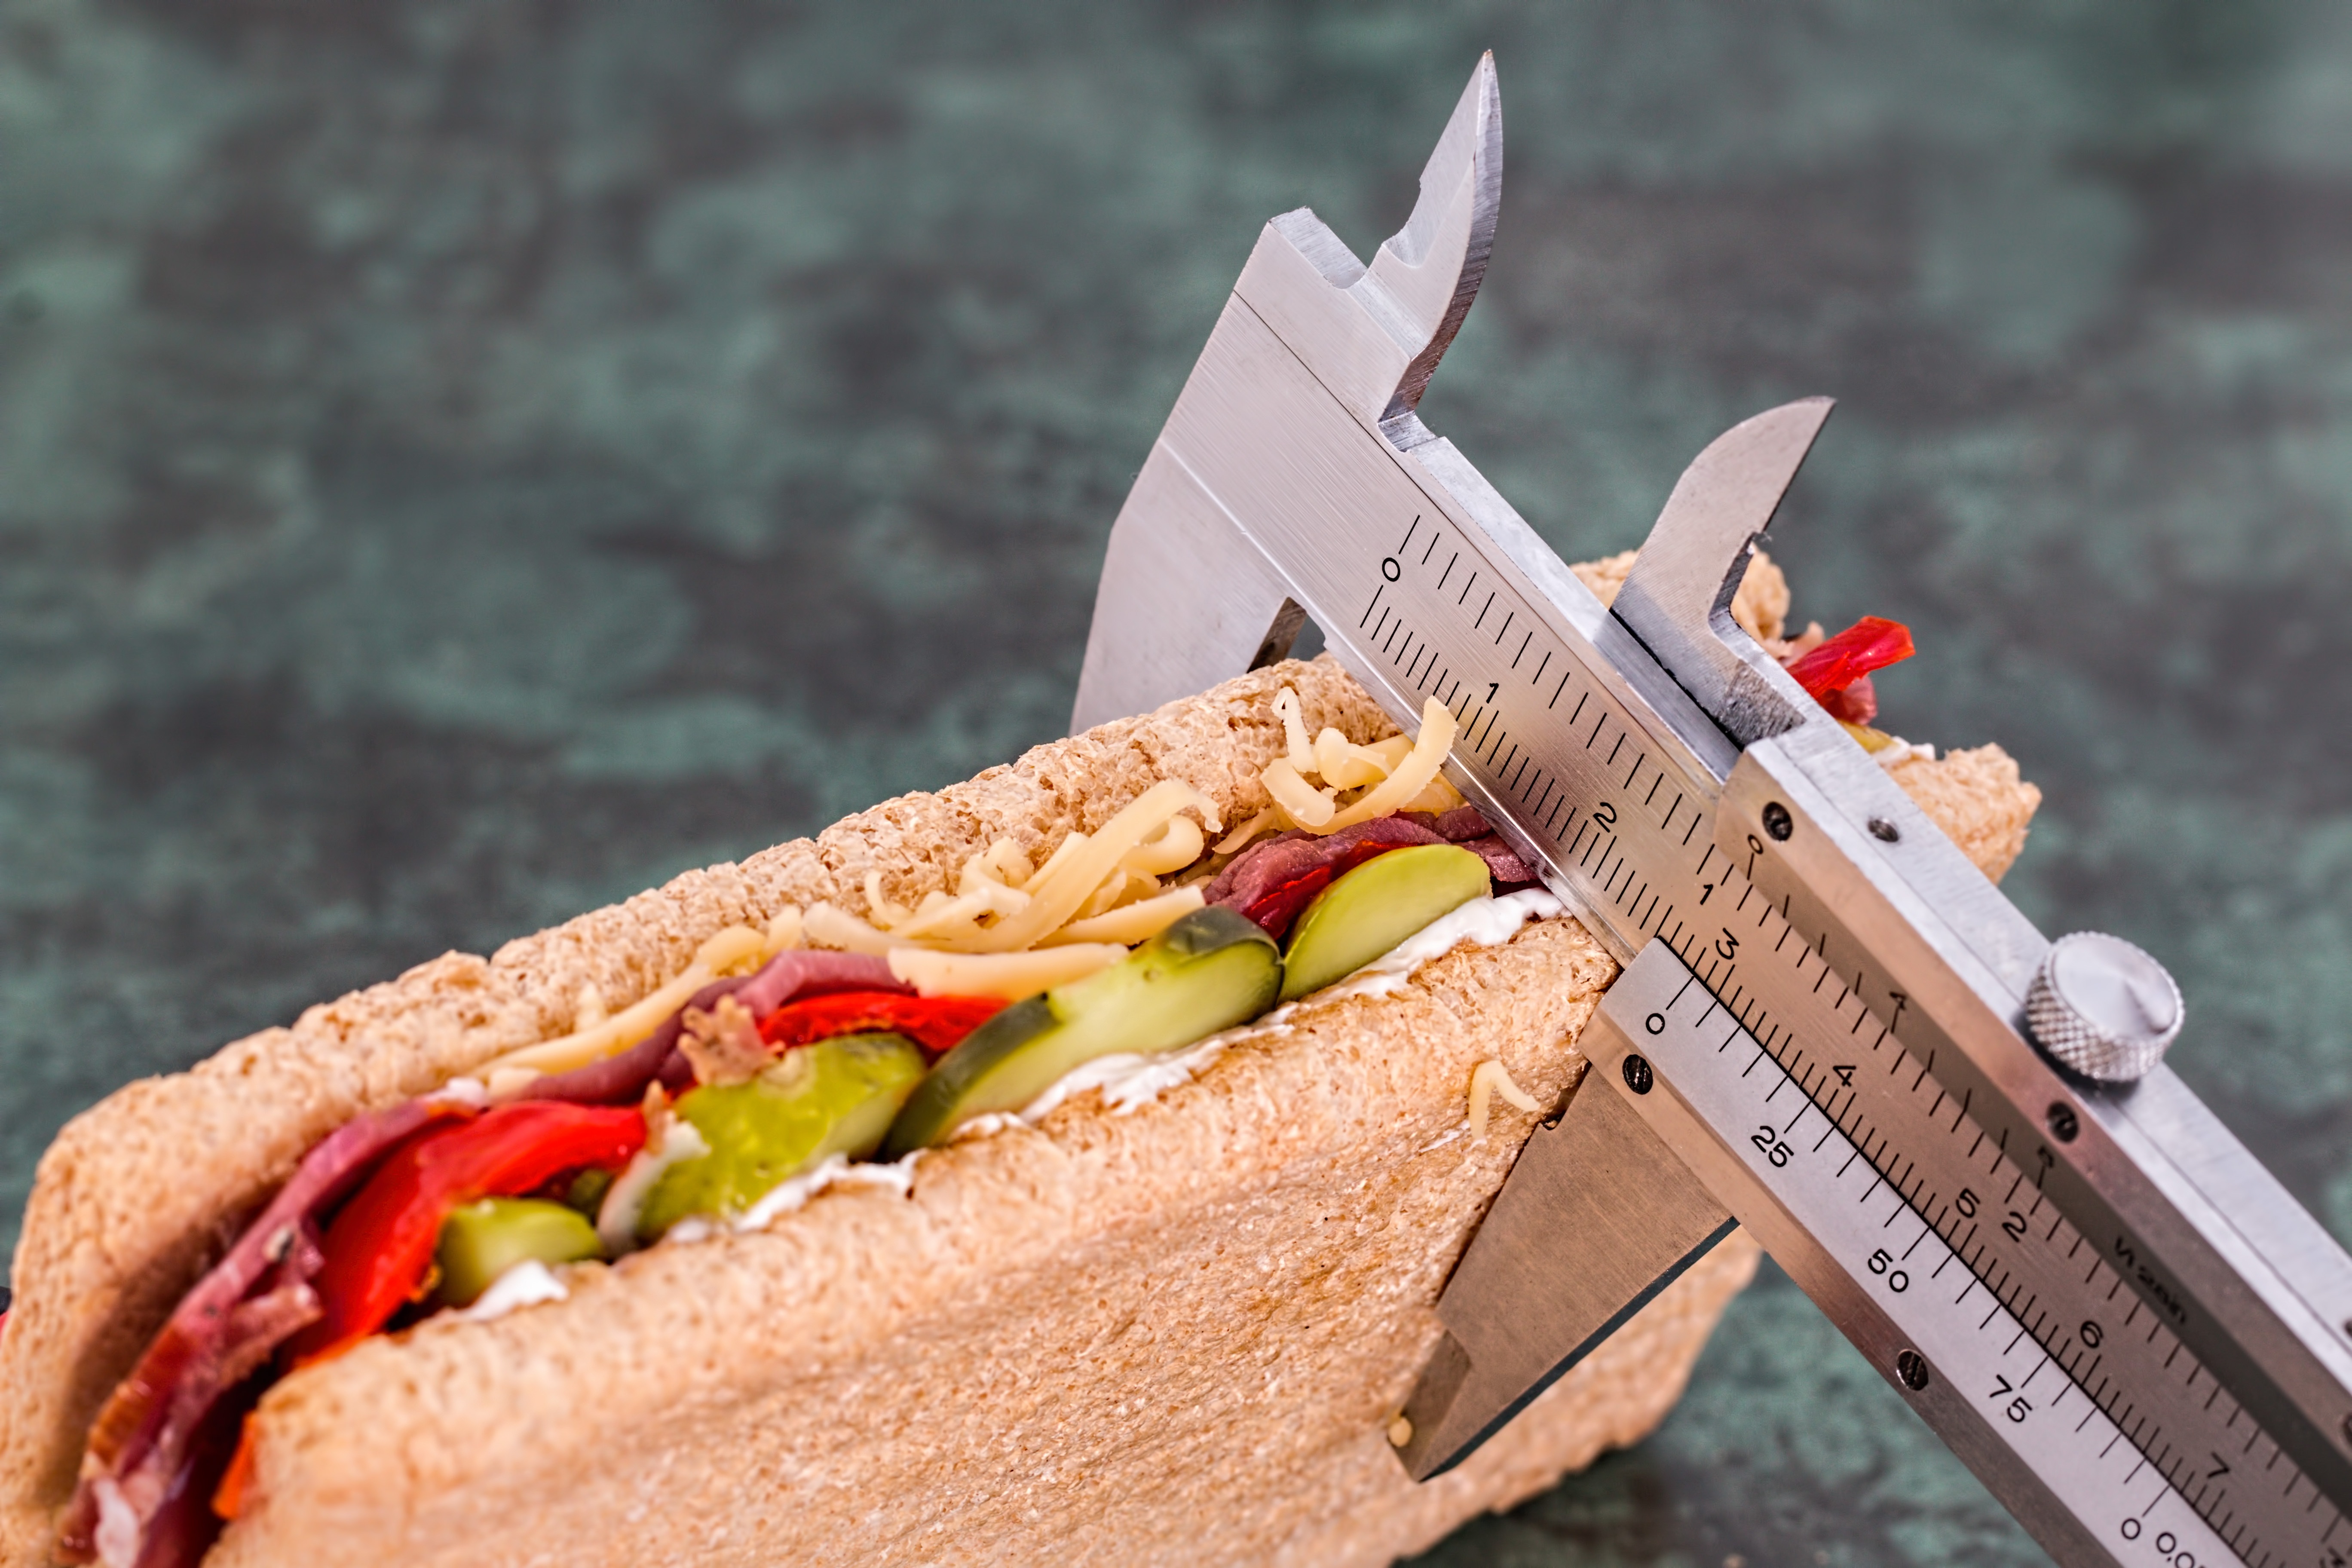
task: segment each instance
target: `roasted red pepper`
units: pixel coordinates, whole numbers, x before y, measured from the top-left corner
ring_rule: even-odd
[[[1877,704],[1870,673],[1911,657],[1916,651],[1910,632],[1904,624],[1867,616],[1787,665],[1788,672],[1834,717],[1852,724],[1868,724],[1876,717]]]
[[[1296,878],[1269,889],[1242,908],[1241,912],[1280,941],[1301,912],[1339,877],[1388,850],[1404,846],[1395,843],[1367,838],[1349,845],[1345,851],[1315,866]]]
[[[593,1167],[617,1171],[642,1147],[646,1135],[643,1116],[636,1108],[611,1109],[547,1101],[528,1101],[494,1108],[462,1124],[424,1131],[392,1153],[334,1218],[323,1237],[324,1264],[315,1282],[323,1314],[289,1343],[298,1364],[321,1360],[383,1327],[425,1284],[443,1222],[453,1208],[481,1197],[527,1194],[565,1173]]]
[[[761,1038],[779,1049],[851,1034],[892,1031],[910,1037],[932,1056],[944,1054],[1007,1004],[998,998],[957,996],[925,997],[879,991],[849,991],[817,996],[786,1005],[759,1022]]]

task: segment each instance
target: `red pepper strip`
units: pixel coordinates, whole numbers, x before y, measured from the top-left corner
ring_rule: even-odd
[[[316,1281],[322,1315],[289,1343],[298,1366],[318,1361],[377,1331],[417,1292],[430,1267],[441,1226],[452,1208],[479,1198],[530,1193],[562,1173],[587,1168],[619,1169],[643,1146],[646,1127],[639,1110],[588,1107],[552,1101],[526,1101],[495,1108],[465,1125],[424,1133],[394,1152],[340,1212],[324,1237],[325,1263]]]
[[[1240,911],[1280,942],[1297,918],[1331,881],[1336,874],[1329,865],[1318,865],[1293,879],[1268,889]]]
[[[1866,616],[1786,666],[1790,675],[1816,700],[1844,689],[1874,671],[1914,656],[1915,647],[1907,626],[1874,616]]]
[[[761,1040],[782,1048],[856,1033],[893,1032],[910,1037],[934,1058],[952,1048],[982,1022],[1007,1005],[999,998],[958,996],[923,997],[887,992],[854,991],[817,996],[786,1005],[760,1021]]]
[[[1279,941],[1307,905],[1340,875],[1391,849],[1406,846],[1367,838],[1351,845],[1347,851],[1308,869],[1299,877],[1269,889],[1240,911]]]

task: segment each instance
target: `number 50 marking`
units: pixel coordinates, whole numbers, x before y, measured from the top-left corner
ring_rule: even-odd
[[[1907,1290],[1909,1280],[1906,1271],[1895,1266],[1895,1261],[1887,1251],[1883,1248],[1874,1251],[1867,1263],[1872,1273],[1885,1277],[1891,1290],[1898,1294]]]

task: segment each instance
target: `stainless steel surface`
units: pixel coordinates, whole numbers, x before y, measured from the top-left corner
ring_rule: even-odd
[[[1350,433],[1325,420],[1317,435],[1336,440],[1328,451],[1297,454],[1303,463],[1363,461],[1362,439],[1380,440],[1379,427],[1417,428],[1411,413],[1482,282],[1499,211],[1502,145],[1498,89],[1491,54],[1481,58],[1422,174],[1415,209],[1366,268],[1311,210],[1301,208],[1269,222],[1179,405],[1201,395],[1204,371],[1256,356],[1264,329],[1245,298],[1280,324],[1307,353],[1298,395],[1353,416],[1364,428]],[[1312,609],[1251,533],[1251,508],[1236,511],[1177,454],[1173,418],[1132,487],[1111,532],[1071,722],[1074,731],[1184,697],[1250,667],[1288,603]]]
[[[2131,1440],[2137,1413],[2104,1407],[2076,1380],[2125,1382],[2126,1357],[2148,1361],[2168,1348],[2142,1337],[2150,1313],[2119,1309],[2112,1273],[2095,1267],[2067,1296],[2022,1300],[1985,1267],[2000,1227],[2039,1232],[2046,1219],[2025,1170],[1959,1117],[1939,1131],[1941,1145],[1895,1145],[1851,1133],[1856,1093],[1840,1076],[1840,1054],[1858,1057],[1845,1076],[1910,1089],[1912,1074],[1885,1075],[1880,1058],[1907,1063],[1899,1049],[1871,1056],[1835,1043],[1768,1052],[1665,943],[1654,942],[1612,988],[1587,1037],[1596,1073],[1608,1082],[1633,1052],[1648,1061],[1655,1087],[1626,1102],[1693,1163],[1775,1258],[2056,1558],[2069,1563],[2324,1563],[2345,1521],[2304,1479],[2263,1469],[2263,1452],[2241,1452],[2242,1425],[2222,1400],[2200,1422],[2183,1494]],[[1910,1171],[1947,1152],[1970,1187],[1912,1178]],[[2053,1351],[2032,1331],[2037,1319],[2065,1317],[2067,1343]]]
[[[1751,559],[1756,537],[1765,530],[1834,405],[1818,396],[1801,400],[1751,417],[1717,438],[1689,465],[1676,484],[1612,605],[1612,612],[1706,710],[1740,744],[1783,732],[1801,721],[1803,697],[1731,616],[1730,606]]]
[[[1622,959],[1659,940],[1706,973],[1724,1005],[1772,1052],[1849,1042],[1840,1114],[1868,1157],[1960,1136],[1967,1160],[2016,1160],[2021,1236],[1955,1235],[1949,1241],[2048,1355],[2074,1370],[2146,1459],[2255,1563],[2301,1527],[2274,1515],[2291,1496],[2334,1521],[2352,1491],[2352,1352],[2334,1325],[2352,1317],[2352,1263],[2164,1069],[2125,1093],[2091,1092],[2062,1079],[2021,1035],[2024,994],[2049,945],[1846,735],[1717,612],[1826,409],[1817,401],[1771,412],[1712,447],[1677,489],[1643,553],[1643,588],[1622,619],[1602,609],[1463,456],[1398,404],[1475,285],[1500,146],[1490,107],[1491,68],[1483,63],[1422,184],[1429,238],[1394,248],[1423,268],[1412,290],[1375,277],[1304,210],[1267,225],[1118,521],[1105,570],[1076,717],[1081,724],[1139,710],[1235,673],[1266,645],[1286,602],[1307,611],[1342,662],[1409,731],[1432,697],[1460,724],[1451,775]],[[1544,1360],[1493,1321],[1538,1310],[1528,1287],[1487,1293],[1466,1274],[1439,1308],[1451,1331],[1431,1388],[1506,1381],[1481,1353],[1528,1369]],[[2066,1535],[2031,1461],[1978,1468],[2063,1556],[2094,1550]],[[1889,1179],[1938,1225],[1957,1213],[1966,1173],[1916,1164]],[[2111,1292],[2103,1335],[2147,1337],[2096,1348],[2045,1308],[2095,1283]],[[2180,1445],[2218,1408],[2244,1444],[2229,1469],[2200,1483],[2202,1452]],[[1931,1383],[1918,1407],[1973,1463],[1982,1435]],[[1737,1175],[1686,1127],[1666,1140],[1727,1204]],[[1498,1214],[1550,1177],[1539,1161],[1507,1185]],[[1801,1223],[1767,1235],[1775,1248],[1806,1246]],[[1916,1064],[1879,1082],[1864,1062]],[[1866,1317],[1839,1318],[1865,1347]]]
[[[1746,751],[1718,807],[1717,842],[1754,880],[1739,903],[1762,924],[1733,984],[1759,1009],[1750,1020],[1776,1049],[1790,1032],[1818,1039],[1848,1023],[1795,1005],[1812,985],[1849,992],[1865,1010],[1851,1025],[1901,1042],[1937,1089],[1996,1142],[2035,1161],[2037,1191],[2106,1258],[2126,1262],[2126,1284],[2336,1500],[2352,1499],[2352,1443],[2338,1423],[2352,1407],[2352,1353],[2324,1304],[2352,1300],[2352,1263],[2248,1152],[2207,1115],[2190,1136],[2150,1136],[2145,1109],[2196,1100],[2161,1067],[2132,1089],[2105,1091],[2063,1076],[2021,1036],[2023,996],[2048,948],[2036,931],[1847,740],[1810,728]],[[2065,1290],[2078,1268],[2072,1252],[2038,1241],[2004,1260],[2025,1297]],[[2176,1380],[2127,1388],[2137,1408],[2184,1419],[2206,1389]],[[1872,1112],[1883,1134],[1916,1145],[1935,1112],[1927,1105],[1894,1100]],[[1776,839],[1763,825],[1768,804],[1784,812],[1789,836]],[[1897,823],[1900,839],[1887,845],[1864,826],[1873,817]],[[2252,1244],[2247,1225],[2273,1226],[2271,1247]]]
[[[1622,1100],[1597,1085],[1589,1071],[1559,1119],[1530,1136],[1507,1184],[1460,1261],[1439,1306],[1445,1335],[1402,1408],[1412,1430],[1399,1455],[1414,1479],[1426,1479],[1451,1468],[1669,1284],[1733,1228],[1728,1212]],[[1607,1184],[1590,1179],[1596,1169],[1617,1173]]]
[[[2137,946],[2102,932],[2077,932],[2053,942],[2031,983],[2025,1001],[2025,1016],[2033,1040],[2061,1064],[2090,1079],[2115,1084],[2134,1083],[2152,1071],[2182,1028],[2186,1007],[2177,984],[2157,961]]]

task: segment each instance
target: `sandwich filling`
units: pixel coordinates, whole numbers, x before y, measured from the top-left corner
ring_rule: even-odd
[[[617,1014],[583,991],[571,1034],[510,1053],[407,1104],[360,1117],[318,1143],[226,1255],[187,1294],[95,1422],[59,1540],[65,1559],[121,1567],[195,1563],[246,1500],[256,1402],[277,1378],[444,1310],[478,1317],[563,1296],[561,1268],[761,1225],[845,1177],[902,1184],[920,1151],[992,1131],[1091,1090],[1128,1109],[1187,1079],[1241,1026],[1279,1025],[1276,1009],[1348,981],[1375,994],[1431,956],[1430,941],[1492,940],[1559,907],[1505,837],[1440,776],[1456,724],[1433,700],[1418,734],[1360,746],[1332,728],[1309,736],[1295,692],[1276,696],[1286,748],[1259,775],[1271,805],[1229,830],[1206,795],[1174,779],[1151,785],[1093,834],[1071,833],[1040,863],[1008,837],[970,857],[954,885],[902,906],[870,875],[863,915],[823,901],[709,937],[680,975]],[[1793,674],[1873,751],[1910,747],[1875,731],[1868,672],[1912,651],[1901,626],[1868,620],[1845,633],[1782,646]]]

